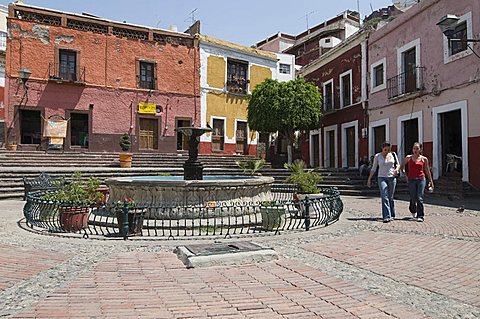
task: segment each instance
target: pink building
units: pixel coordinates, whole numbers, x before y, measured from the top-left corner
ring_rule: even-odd
[[[388,139],[398,149],[399,157],[410,153],[413,142],[418,141],[424,143],[424,154],[432,160],[434,179],[447,175],[470,183],[476,187],[480,188],[480,171],[475,169],[473,163],[480,158],[480,126],[477,121],[480,117],[480,57],[480,44],[467,43],[466,39],[477,39],[480,32],[480,2],[476,0],[424,0],[417,4],[384,27],[371,34],[368,46],[368,68],[370,73],[369,120],[369,153],[373,154],[379,151],[379,144]],[[449,41],[437,25],[446,14],[456,15],[459,19],[453,30],[454,41]]]

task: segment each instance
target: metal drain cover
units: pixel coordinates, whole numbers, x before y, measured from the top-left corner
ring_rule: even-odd
[[[251,242],[242,241],[240,242],[204,244],[197,244],[177,247],[174,251],[182,262],[189,268],[228,265],[235,265],[260,262],[274,259],[278,259],[278,255],[273,249],[264,247]]]

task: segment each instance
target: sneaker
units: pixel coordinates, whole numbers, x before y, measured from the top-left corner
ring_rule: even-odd
[[[415,213],[411,213],[413,219],[414,217],[414,220],[417,216],[417,214]]]
[[[389,218],[385,218],[387,219],[383,219],[383,223],[388,223],[393,219]]]
[[[417,217],[417,222],[424,222],[424,218],[420,217],[418,219]]]

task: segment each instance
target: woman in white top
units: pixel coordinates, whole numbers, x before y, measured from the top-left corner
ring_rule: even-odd
[[[395,218],[394,195],[396,184],[396,177],[398,176],[400,167],[397,155],[393,152],[391,152],[391,144],[385,141],[382,145],[382,151],[375,155],[371,171],[366,185],[371,188],[371,180],[378,167],[378,183],[382,200],[382,212],[383,222],[389,222]]]

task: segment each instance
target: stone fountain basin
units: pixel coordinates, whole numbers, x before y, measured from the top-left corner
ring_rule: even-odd
[[[182,176],[146,176],[115,178],[108,179],[104,182],[110,187],[109,203],[115,203],[122,198],[127,197],[133,198],[136,203],[150,206],[161,207],[196,206],[209,206],[232,205],[236,203],[243,203],[269,201],[272,200],[271,187],[275,178],[260,176],[234,176],[210,175],[204,176],[204,180],[184,180]]]

